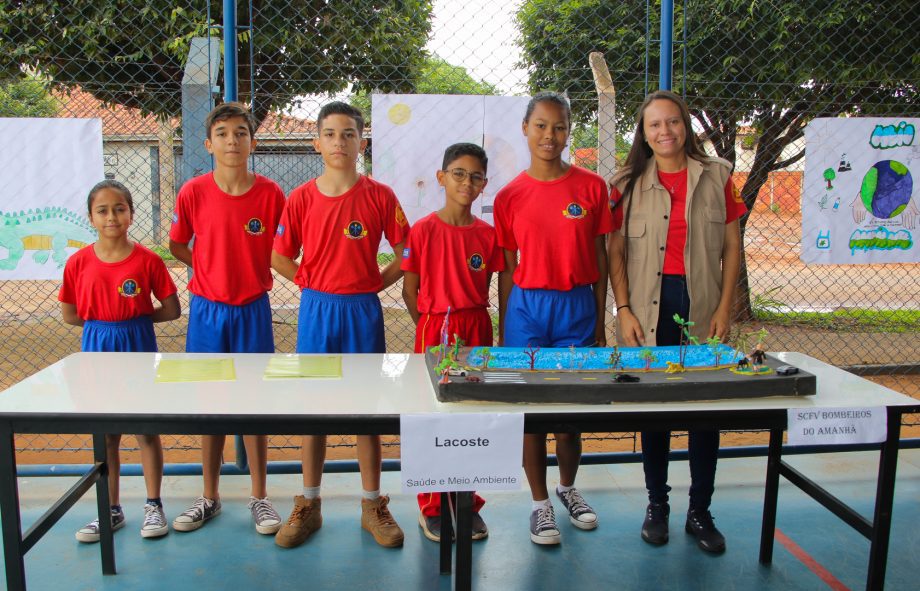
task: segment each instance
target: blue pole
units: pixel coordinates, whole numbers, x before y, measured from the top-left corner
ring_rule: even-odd
[[[236,33],[237,29],[236,8],[236,0],[224,0],[223,5],[224,63],[224,101],[238,101],[237,60],[237,42]]]
[[[673,0],[662,0],[661,7],[660,61],[659,76],[659,88],[663,90],[671,90],[673,77],[672,73],[673,59],[673,23],[674,5]]]

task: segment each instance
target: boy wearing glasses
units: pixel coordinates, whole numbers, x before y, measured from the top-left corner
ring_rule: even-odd
[[[494,228],[471,213],[471,206],[486,186],[487,155],[479,145],[458,142],[445,150],[442,167],[436,174],[438,182],[445,190],[446,200],[443,208],[418,221],[414,226],[403,255],[403,296],[409,312],[416,324],[415,353],[421,353],[439,343],[442,327],[449,308],[448,331],[451,344],[456,337],[462,339],[467,346],[491,346],[493,342],[492,322],[488,312],[490,276],[504,269],[503,252],[498,245]],[[420,507],[419,524],[428,540],[440,541],[440,493],[422,493],[417,496]],[[474,494],[473,540],[486,538],[488,531],[478,512],[485,500]]]
[[[324,170],[320,176],[295,189],[287,201],[276,233],[271,260],[274,270],[301,288],[296,349],[298,353],[385,353],[383,314],[377,293],[396,282],[402,275],[398,262],[409,233],[409,224],[392,189],[357,172],[356,161],[367,145],[362,136],[364,121],[361,111],[344,102],[332,102],[322,107],[317,120],[318,135],[313,145],[323,158]],[[276,544],[287,548],[298,546],[322,525],[320,487],[326,448],[326,436],[304,436],[302,444],[303,494],[295,496],[293,512],[276,536]],[[387,507],[389,498],[380,494],[381,452],[380,436],[360,434],[357,438],[357,453],[363,491],[361,526],[372,534],[377,543],[386,547],[402,547],[404,535]],[[397,255],[382,271],[377,264],[378,246],[385,236]],[[293,260],[300,254],[299,264]]]

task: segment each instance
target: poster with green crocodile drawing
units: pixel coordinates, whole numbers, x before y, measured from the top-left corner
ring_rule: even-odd
[[[36,280],[61,279],[66,259],[80,248],[96,241],[96,232],[88,221],[86,200],[89,189],[104,178],[101,119],[0,118],[0,137],[5,138],[6,149],[0,152],[0,280]]]

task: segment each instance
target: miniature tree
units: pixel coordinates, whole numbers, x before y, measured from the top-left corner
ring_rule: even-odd
[[[715,359],[714,366],[718,367],[720,364],[720,360],[722,353],[720,346],[722,343],[721,339],[717,336],[712,336],[706,341],[709,346],[712,353]]]
[[[647,348],[641,350],[638,354],[639,358],[645,360],[645,370],[650,372],[651,368],[651,364],[657,360],[657,358],[652,350]]]
[[[532,345],[528,345],[524,352],[527,356],[529,360],[529,366],[532,372],[535,368],[535,362],[537,354],[541,347],[535,347]]]
[[[615,371],[622,368],[621,362],[622,354],[619,350],[618,346],[614,344],[613,350],[608,358],[607,363],[611,368],[611,369]]]
[[[570,357],[569,364],[569,370],[575,369],[576,362],[577,356],[576,348],[574,344],[569,346]]]
[[[679,314],[674,314],[673,318],[675,322],[680,328],[681,335],[679,345],[679,363],[680,367],[684,367],[684,365],[688,344],[699,345],[699,339],[689,333],[691,329],[695,324],[695,322],[683,319]]]
[[[832,182],[836,177],[836,174],[833,168],[826,168],[823,173],[823,177],[827,183],[827,190],[833,189]]]
[[[481,369],[487,369],[491,360],[491,351],[489,347],[484,347],[480,349],[480,354],[482,358]]]

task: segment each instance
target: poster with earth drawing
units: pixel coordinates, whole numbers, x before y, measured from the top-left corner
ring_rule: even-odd
[[[801,258],[807,264],[824,264],[920,263],[920,248],[917,244],[917,233],[920,222],[920,198],[917,193],[920,179],[920,139],[917,135],[920,118],[820,118],[810,122],[805,131],[807,162],[805,168],[802,198],[802,237]]]

